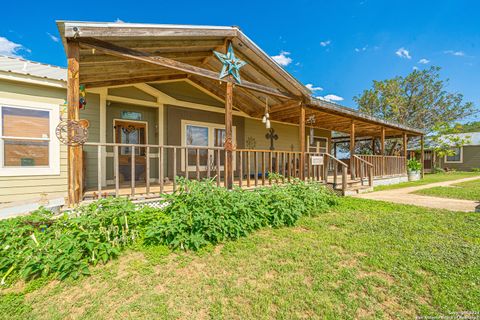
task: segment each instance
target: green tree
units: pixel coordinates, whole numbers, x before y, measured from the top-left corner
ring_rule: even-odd
[[[475,121],[467,123],[459,125],[458,124],[458,128],[460,132],[468,133],[475,132],[480,132],[480,121]]]
[[[472,115],[476,112],[472,102],[465,102],[462,94],[447,91],[448,80],[441,80],[439,72],[442,68],[433,66],[424,70],[415,70],[406,76],[398,76],[394,78],[381,81],[374,81],[371,89],[364,90],[363,93],[353,98],[358,105],[359,111],[400,124],[423,130],[427,133],[432,132],[439,123],[451,123]]]

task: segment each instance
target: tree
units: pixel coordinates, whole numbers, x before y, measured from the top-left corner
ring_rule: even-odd
[[[458,125],[458,130],[461,132],[465,133],[480,132],[480,121],[474,121],[472,122],[467,123],[460,125]]]
[[[451,123],[472,115],[476,112],[472,102],[464,102],[463,95],[459,93],[453,93],[446,90],[448,80],[441,80],[439,72],[442,68],[433,66],[428,69],[422,70],[415,70],[405,77],[399,76],[392,79],[380,81],[374,81],[371,89],[364,90],[363,93],[353,98],[358,105],[359,111],[400,124],[423,130],[427,133],[431,133],[437,124],[444,123]]]

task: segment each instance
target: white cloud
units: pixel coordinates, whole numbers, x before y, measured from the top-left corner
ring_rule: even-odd
[[[402,58],[411,59],[411,57],[409,51],[402,47],[403,48],[400,48],[394,53],[398,56]]]
[[[362,52],[366,51],[368,46],[365,46],[361,48],[355,48],[354,51],[357,52]]]
[[[30,50],[23,47],[23,45],[15,43],[11,41],[4,37],[0,37],[0,55],[2,55],[14,57],[21,57],[20,53],[18,52],[23,51],[30,52]]]
[[[322,47],[326,47],[331,44],[331,41],[329,40],[325,40],[327,41],[321,41],[320,44]]]
[[[322,97],[324,100],[329,101],[340,101],[344,100],[344,98],[333,94],[329,94],[327,95]]]
[[[47,32],[47,34],[50,38],[51,40],[55,42],[59,42],[59,38]]]
[[[443,52],[446,54],[449,54],[455,56],[465,56],[465,53],[462,51],[447,50]]]
[[[276,61],[279,65],[284,66],[288,66],[293,60],[289,57],[290,53],[290,52],[285,51],[281,51],[279,55],[272,56],[271,58]]]
[[[126,23],[124,21],[119,18],[118,18],[113,22],[118,23]]]
[[[421,64],[426,64],[430,63],[430,60],[423,58],[419,60],[418,63]]]
[[[304,85],[308,88],[308,89],[314,93],[316,91],[323,91],[323,88],[321,87],[314,87],[314,85],[309,83],[309,84]]]
[[[415,66],[411,69],[415,70],[419,70],[419,68]]]

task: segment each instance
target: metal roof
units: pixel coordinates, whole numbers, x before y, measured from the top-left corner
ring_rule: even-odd
[[[472,132],[470,133],[465,133],[451,134],[443,136],[441,137],[448,140],[449,138],[456,137],[460,137],[465,139],[465,138],[469,140],[469,143],[464,144],[467,146],[473,146],[480,145],[480,132]]]
[[[56,66],[35,62],[16,57],[12,57],[0,55],[0,71],[24,75],[34,76],[40,78],[56,80],[61,81],[67,81],[67,69]]]

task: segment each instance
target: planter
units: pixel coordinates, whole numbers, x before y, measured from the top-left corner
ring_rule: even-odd
[[[420,171],[408,171],[408,181],[415,181],[420,180]]]

